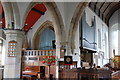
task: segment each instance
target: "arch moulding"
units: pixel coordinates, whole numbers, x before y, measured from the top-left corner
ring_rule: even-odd
[[[73,54],[73,49],[75,49],[75,41],[76,33],[78,26],[79,22],[84,11],[89,2],[82,2],[77,5],[79,6],[77,6],[72,18],[70,25],[69,34],[68,33],[68,38],[69,42],[68,40],[68,46],[71,46],[69,48],[71,49],[67,50]]]
[[[49,2],[51,3],[44,2],[43,5],[44,3],[47,9],[48,12],[49,10],[51,14],[50,15],[52,16],[52,20],[51,20],[53,25],[54,25],[55,34],[56,40],[56,44],[58,42],[59,43],[65,40],[65,34],[63,20],[60,12],[56,4],[54,3],[56,2]],[[30,10],[37,4],[41,4],[43,2],[31,2],[27,8],[23,17],[24,17],[22,21],[23,21],[22,24],[24,27],[25,20]]]
[[[35,33],[32,41],[33,41],[33,47],[34,49],[38,49],[39,38],[39,34],[44,30],[49,27],[50,27],[54,28],[52,22],[50,21],[45,21],[37,30]]]

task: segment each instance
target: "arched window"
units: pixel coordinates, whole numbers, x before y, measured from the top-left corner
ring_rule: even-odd
[[[39,49],[41,50],[45,50],[54,49],[53,45],[54,45],[55,38],[55,34],[54,30],[50,29],[51,28],[47,28],[43,30],[39,35],[40,36],[39,39]]]
[[[106,33],[104,34],[105,40],[105,52],[107,55],[107,46],[108,48],[107,43],[107,37]]]
[[[98,48],[101,49],[101,32],[99,28],[98,31]]]

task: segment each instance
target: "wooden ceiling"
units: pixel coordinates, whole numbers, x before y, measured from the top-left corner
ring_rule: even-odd
[[[111,16],[112,16],[114,12],[120,8],[120,2],[99,2],[99,0],[95,1],[97,2],[91,2],[90,1],[89,6],[101,19],[108,25],[109,24],[109,20]]]

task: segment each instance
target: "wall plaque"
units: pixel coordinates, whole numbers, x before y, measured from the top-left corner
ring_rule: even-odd
[[[15,57],[17,52],[16,45],[17,47],[17,42],[13,40],[11,41],[9,41],[8,46],[8,57]]]

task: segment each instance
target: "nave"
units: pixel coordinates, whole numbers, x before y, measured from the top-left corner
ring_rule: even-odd
[[[17,79],[32,80],[51,79],[49,80],[56,79],[69,79],[92,80],[109,80],[120,79],[120,48],[119,44],[120,44],[119,36],[120,12],[120,2],[115,0],[111,1],[103,0],[102,2],[99,0],[88,2],[83,2],[85,1],[79,2],[43,2],[35,1],[37,2],[31,1],[26,2],[18,1],[12,2],[2,0],[0,3],[0,79]]]

